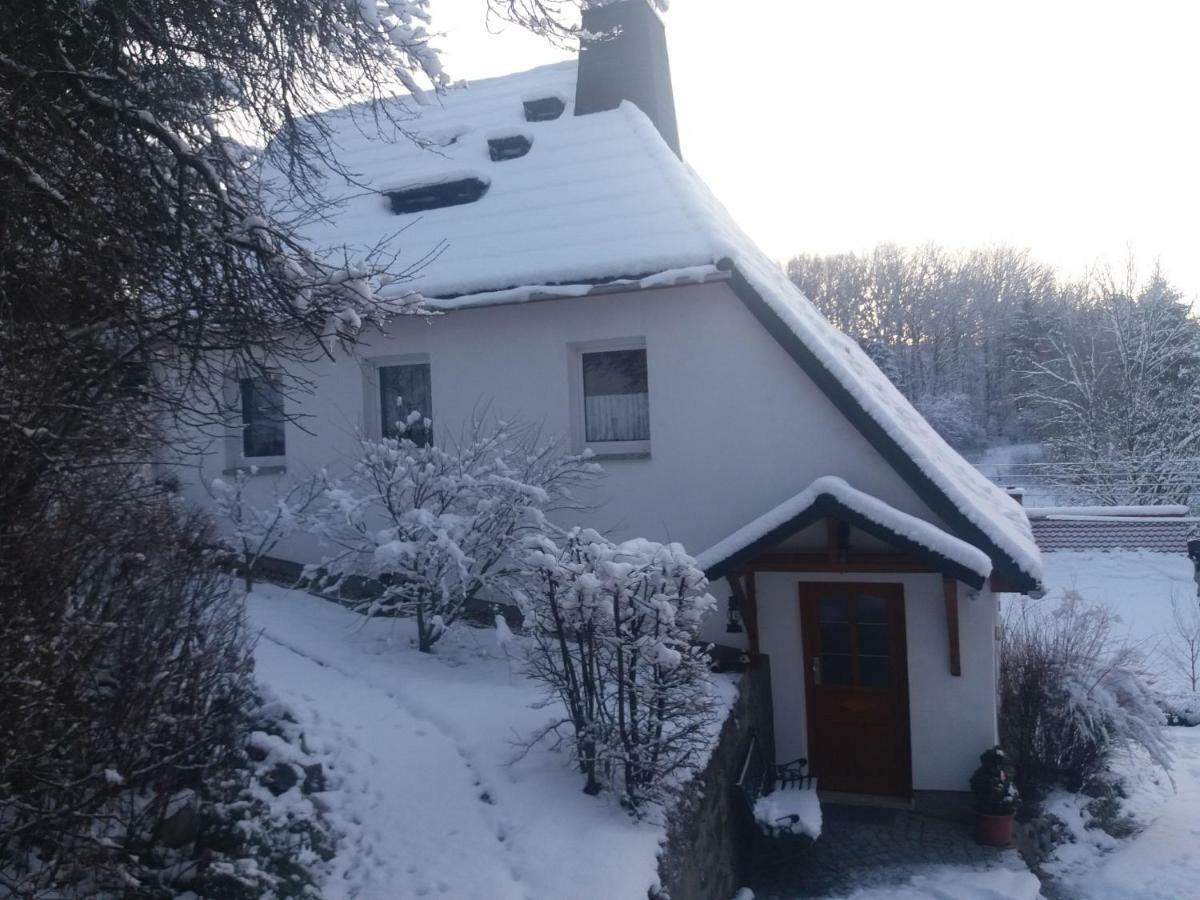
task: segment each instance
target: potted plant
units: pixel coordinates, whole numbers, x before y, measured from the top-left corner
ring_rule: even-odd
[[[1019,793],[1015,785],[1013,768],[1007,756],[998,745],[980,756],[981,764],[969,781],[974,797],[976,816],[975,836],[978,842],[987,846],[1006,847],[1011,845],[1013,837],[1013,822],[1019,799]]]

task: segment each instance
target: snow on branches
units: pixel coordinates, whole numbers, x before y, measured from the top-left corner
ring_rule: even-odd
[[[313,508],[323,489],[322,481],[314,477],[291,481],[285,477],[274,479],[269,503],[261,505],[254,502],[252,484],[260,480],[258,467],[237,470],[232,480],[216,478],[209,485],[216,513],[228,523],[230,530],[225,540],[234,555],[237,566],[242,574],[247,594],[253,589],[255,568],[261,559],[269,554],[279,542],[294,532],[311,530]]]
[[[679,544],[662,544],[640,539],[615,544],[591,530],[574,529],[557,542],[543,535],[532,537],[526,547],[527,592],[520,597],[526,626],[535,640],[528,657],[529,670],[566,708],[567,720],[554,724],[540,738],[567,724],[570,744],[586,780],[585,791],[593,795],[609,784],[631,810],[640,811],[647,802],[660,801],[708,748],[716,709],[709,679],[710,666],[705,650],[696,644],[702,619],[716,606],[703,573]]]
[[[1022,599],[1007,606],[1002,629],[1000,684],[1000,731],[1003,744],[1016,763],[1019,790],[1028,799],[1036,798],[1048,788],[1059,784],[1076,792],[1105,770],[1117,752],[1139,748],[1153,764],[1169,771],[1172,753],[1161,729],[1164,719],[1146,675],[1144,663],[1136,648],[1120,640],[1114,632],[1115,615],[1103,605],[1092,603],[1074,590],[1067,590],[1059,600]]]
[[[327,481],[319,514],[321,534],[336,550],[320,567],[310,567],[308,576],[324,589],[340,589],[348,575],[378,580],[381,592],[359,603],[359,609],[369,615],[411,614],[416,617],[420,650],[428,653],[447,628],[461,617],[468,601],[507,591],[516,573],[513,555],[527,536],[545,529],[547,512],[575,506],[574,489],[590,484],[601,470],[585,456],[562,455],[553,443],[541,443],[535,430],[498,423],[490,427],[478,416],[463,441],[445,446],[415,441],[410,435],[429,435],[430,422],[415,411],[399,427],[398,437],[362,442],[360,459],[345,479]]]

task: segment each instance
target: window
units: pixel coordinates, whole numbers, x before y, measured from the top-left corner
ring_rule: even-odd
[[[242,458],[281,457],[285,455],[285,445],[283,395],[277,380],[259,377],[241,378],[239,382],[242,424],[241,433]]]
[[[523,103],[525,119],[530,122],[536,122],[553,120],[559,118],[565,110],[565,102],[560,98],[551,96],[527,101]]]
[[[452,181],[421,185],[409,188],[383,192],[390,200],[392,211],[397,214],[406,214],[470,203],[478,200],[488,191],[489,183],[478,178],[465,178]]]
[[[490,159],[494,162],[504,161],[518,158],[527,154],[531,146],[531,142],[529,138],[523,135],[516,135],[508,137],[490,139],[488,142]]]
[[[581,354],[583,432],[584,444],[599,453],[648,453],[650,440],[647,359],[645,347],[623,347],[611,349],[584,350]]]
[[[406,420],[414,411],[420,413],[423,420],[432,419],[431,368],[428,362],[393,365],[378,365],[377,370],[378,395],[380,414],[380,433],[386,437],[395,437],[399,434],[398,424]],[[406,436],[418,444],[426,445],[432,442],[432,431],[421,422],[408,427]]]

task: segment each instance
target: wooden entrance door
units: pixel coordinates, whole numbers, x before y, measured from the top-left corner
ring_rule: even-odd
[[[805,656],[810,771],[817,777],[819,788],[835,791],[880,795],[907,795],[911,793],[911,772],[903,586],[894,584],[803,583],[800,590]]]

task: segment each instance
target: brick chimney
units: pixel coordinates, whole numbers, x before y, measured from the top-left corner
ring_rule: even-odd
[[[634,103],[654,124],[670,148],[679,156],[680,150],[664,25],[649,0],[620,0],[601,4],[594,1],[583,10],[582,25],[585,35],[581,42],[575,103],[575,116],[614,109],[624,100]]]

